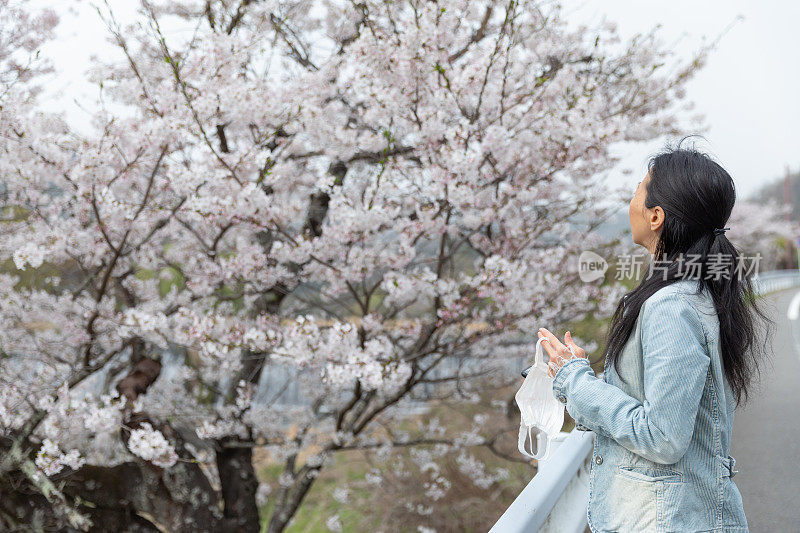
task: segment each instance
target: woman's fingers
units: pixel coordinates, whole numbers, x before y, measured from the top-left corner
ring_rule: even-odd
[[[548,330],[545,328],[540,328],[538,335],[540,339],[544,339],[547,341],[542,343],[549,356],[548,369],[548,373],[552,378],[561,366],[571,359],[576,358],[586,358],[585,351],[575,343],[569,331],[566,332],[563,343]]]
[[[540,328],[538,333],[539,339],[546,339],[542,343],[542,345],[549,355],[548,368],[548,375],[554,377],[560,368],[569,360],[577,357],[582,358],[586,357],[584,350],[575,344],[569,331],[566,332],[563,344],[558,338],[545,328]]]
[[[552,346],[552,342],[540,331],[538,335],[540,339],[546,339],[542,343],[543,347],[549,356],[549,361],[553,361],[557,359],[559,355],[556,349]]]
[[[545,328],[540,328],[539,332],[543,334],[550,342],[549,343],[556,351],[556,353],[562,353],[567,349],[562,342],[553,334]],[[547,344],[544,345],[547,346]]]
[[[566,359],[553,347],[544,334],[539,333],[539,338],[545,338],[545,342],[541,343],[550,356],[547,363],[548,369],[548,374],[550,377],[554,377],[559,368],[566,362]]]
[[[545,328],[540,328],[539,333],[542,336],[549,342],[543,342],[543,345],[550,356],[550,360],[559,364],[562,364],[566,361],[567,357],[571,357],[570,351],[558,338]]]
[[[565,344],[571,349],[575,356],[580,357],[585,357],[585,352],[583,349],[576,345],[571,336],[571,334],[568,330],[565,336]]]

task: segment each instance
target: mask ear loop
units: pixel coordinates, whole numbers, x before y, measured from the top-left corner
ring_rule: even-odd
[[[537,442],[537,453],[534,453],[533,448],[534,440],[534,436],[531,431],[533,429],[529,427],[528,430],[528,435],[530,444],[530,448],[531,456],[536,459],[538,459],[537,454],[538,456],[538,439]],[[537,436],[538,438],[538,434],[537,432]]]
[[[537,460],[542,461],[546,460],[549,456],[550,452],[550,438],[543,438],[541,433],[537,435],[537,452],[539,452],[539,448],[544,445],[544,452],[540,454],[540,457],[537,457]]]
[[[541,367],[540,364],[546,368],[546,363],[544,363],[543,356],[544,349],[542,347],[542,342],[546,340],[543,336],[537,340],[535,351],[535,355],[534,366]]]
[[[536,454],[533,450],[533,440],[532,427],[523,426],[520,428],[519,441],[519,448],[521,452],[532,459],[538,459]],[[527,445],[527,442],[530,442],[530,445]]]
[[[528,438],[523,441],[523,445],[524,453],[533,459],[540,461],[547,459],[549,456],[550,447],[548,438],[543,438],[541,433],[537,433],[535,438],[531,432],[532,428],[528,426],[526,434]],[[534,439],[537,446],[535,454],[533,450]],[[525,442],[530,441],[530,447],[525,446]],[[543,446],[545,451],[540,450]]]
[[[528,451],[528,447],[526,447],[526,438],[530,433],[530,429],[525,426],[520,426],[519,436],[518,441],[518,448],[521,453],[535,460],[535,457],[532,453]]]

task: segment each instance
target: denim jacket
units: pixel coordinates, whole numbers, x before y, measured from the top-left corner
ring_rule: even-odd
[[[619,373],[607,361],[602,377],[597,377],[585,358],[570,360],[559,369],[552,384],[554,393],[581,429],[595,432],[589,486],[590,495],[587,516],[592,532],[651,532],[748,531],[741,495],[732,478],[735,474],[733,457],[729,455],[735,400],[723,371],[720,353],[719,322],[708,290],[696,295],[697,281],[682,280],[656,291],[643,305],[634,330],[620,354]]]

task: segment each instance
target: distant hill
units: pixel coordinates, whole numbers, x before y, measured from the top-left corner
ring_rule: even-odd
[[[627,205],[598,226],[597,232],[604,237],[609,238],[613,238],[630,232],[630,225]]]
[[[784,200],[784,196],[785,178],[781,177],[768,182],[752,195],[751,199],[757,201],[762,200],[773,199],[783,204]],[[790,180],[790,201],[792,206],[791,217],[793,221],[800,221],[800,172],[790,173],[789,182]]]

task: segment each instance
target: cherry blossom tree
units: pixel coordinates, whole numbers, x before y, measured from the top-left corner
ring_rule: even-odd
[[[481,389],[519,380],[506,362],[529,356],[537,328],[610,312],[621,292],[617,286],[580,283],[572,257],[607,244],[592,230],[618,205],[600,177],[618,161],[609,150],[614,144],[679,133],[685,82],[702,66],[711,44],[685,62],[675,60],[653,31],[623,43],[611,23],[571,29],[556,6],[525,0],[356,1],[230,0],[143,2],[135,24],[121,24],[108,4],[99,10],[119,60],[93,62],[88,74],[101,92],[93,109],[93,134],[78,134],[60,115],[43,113],[37,105],[35,51],[54,27],[52,14],[32,15],[23,1],[0,0],[0,174],[4,185],[0,288],[0,381],[0,523],[148,531],[258,531],[258,500],[273,500],[268,532],[284,531],[321,472],[339,452],[358,448],[389,456],[393,449],[414,447],[433,458],[452,453],[480,487],[504,475],[485,471],[469,451],[480,446],[500,451],[482,416],[458,431],[431,422],[413,434],[398,428],[410,404],[448,395],[466,404],[479,401]],[[284,468],[276,487],[259,486],[252,459],[255,447],[265,448]],[[288,406],[264,386],[279,369],[290,369],[304,401]],[[438,473],[428,487],[430,502],[450,487]],[[436,386],[427,399],[419,390]]]
[[[786,256],[786,244],[800,235],[800,226],[795,222],[786,220],[786,212],[788,208],[771,199],[765,199],[760,201],[748,200],[739,200],[735,205],[728,223],[730,228],[729,237],[748,259],[748,266],[757,267],[757,271],[765,271],[777,269],[780,260]]]

